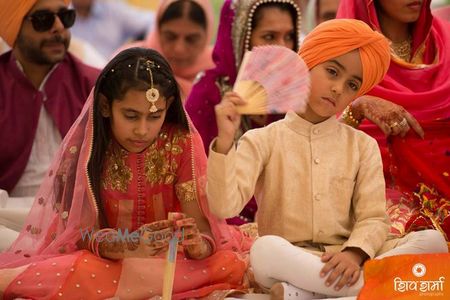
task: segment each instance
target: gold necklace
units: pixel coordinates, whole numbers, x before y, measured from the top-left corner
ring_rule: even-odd
[[[391,47],[397,56],[403,60],[407,62],[409,62],[411,57],[411,37],[407,37],[409,38],[405,40],[400,42],[392,42]]]

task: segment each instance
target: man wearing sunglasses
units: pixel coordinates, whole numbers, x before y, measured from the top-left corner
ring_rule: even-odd
[[[12,49],[0,56],[0,145],[0,189],[6,190],[13,197],[34,196],[62,140],[79,114],[94,84],[99,71],[84,64],[67,52],[71,37],[69,29],[74,23],[76,17],[74,11],[68,8],[69,0],[0,0],[0,35]]]

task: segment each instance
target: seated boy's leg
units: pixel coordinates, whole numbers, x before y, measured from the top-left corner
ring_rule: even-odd
[[[325,278],[321,278],[319,274],[324,265],[318,256],[311,254],[299,247],[292,245],[289,241],[277,236],[263,236],[256,240],[251,249],[250,256],[251,264],[254,271],[256,281],[268,289],[277,282],[287,282],[298,288],[312,292],[333,296],[340,296],[357,295],[363,284],[362,275],[357,283],[351,287],[346,286],[339,291],[335,291],[333,286],[329,287],[325,286]]]
[[[447,244],[443,235],[439,231],[435,230],[423,230],[410,233],[401,238],[387,240],[380,251],[377,254],[376,259],[391,256],[405,254],[413,254],[436,253],[447,253],[448,249]]]
[[[252,267],[254,273],[255,279],[263,288],[270,289],[272,285],[282,280],[271,277],[272,273],[273,261],[277,256],[276,249],[280,246],[278,245],[283,245],[285,240],[277,236],[264,236],[258,238],[254,243],[250,251],[250,264]],[[289,243],[288,241],[285,242]]]

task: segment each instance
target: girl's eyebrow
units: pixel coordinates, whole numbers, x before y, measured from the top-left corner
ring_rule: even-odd
[[[141,115],[142,113],[134,109],[130,108],[122,108],[121,110],[124,112],[137,113],[135,114]]]
[[[344,71],[347,71],[344,65],[343,65],[339,62],[336,60],[330,60],[329,62],[336,64],[338,67]],[[351,76],[362,83],[362,79],[358,76],[354,75]]]

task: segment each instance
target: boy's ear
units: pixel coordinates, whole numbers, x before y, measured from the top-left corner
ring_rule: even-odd
[[[104,95],[99,93],[99,105],[100,111],[103,117],[107,118],[110,117],[110,106],[107,99]]]

